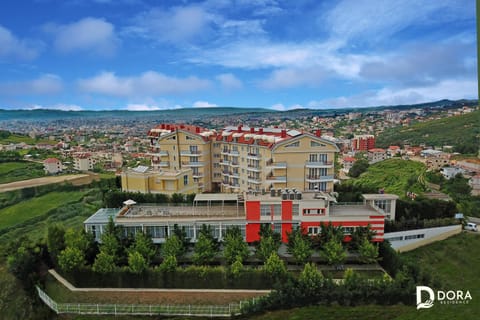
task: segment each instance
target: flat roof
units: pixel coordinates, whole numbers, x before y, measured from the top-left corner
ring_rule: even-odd
[[[394,194],[381,194],[377,193],[379,194],[362,194],[363,198],[366,200],[395,200],[399,198],[400,197]]]
[[[202,193],[204,194],[197,194],[194,199],[194,202],[205,201],[238,201],[238,195],[236,194],[215,193],[212,194]]]
[[[115,208],[101,208],[94,214],[84,221],[84,224],[105,224],[109,222],[110,217],[115,218],[115,216],[119,213],[121,209]]]
[[[356,205],[355,204],[351,205],[344,205],[340,204],[338,205],[332,205],[331,204],[329,214],[330,212],[330,216],[357,216],[376,215],[380,215],[380,213],[375,210],[371,207],[367,205],[360,204]]]

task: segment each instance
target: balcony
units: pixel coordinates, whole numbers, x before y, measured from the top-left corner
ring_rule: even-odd
[[[152,161],[152,165],[155,167],[169,167],[169,162],[167,161]]]
[[[239,167],[239,162],[237,161],[233,161],[229,164],[233,167]]]
[[[230,174],[230,176],[235,178],[239,178],[239,173],[237,172],[238,173],[232,172],[230,172],[229,176]]]
[[[252,165],[248,165],[247,167],[247,171],[260,172],[262,171],[262,167],[257,165],[257,166]]]
[[[219,163],[222,165],[230,165],[231,162],[227,160],[222,159]]]
[[[221,155],[229,155],[230,154],[230,150],[228,149],[224,149],[221,151]]]
[[[273,162],[272,160],[268,160],[266,165],[267,165],[268,168],[273,169],[286,169],[287,167],[287,163],[285,162]]]
[[[168,151],[153,151],[151,152],[150,152],[146,155],[157,157],[168,156]]]
[[[204,177],[204,174],[199,172],[200,173],[193,173],[192,176],[194,178],[198,178],[196,179]]]
[[[239,152],[237,151],[232,151],[228,154],[231,156],[235,157],[239,157]]]
[[[331,161],[307,161],[306,164],[306,168],[332,168],[333,166],[333,162]]]
[[[270,183],[286,183],[286,176],[277,176],[269,175],[266,180]]]
[[[324,182],[333,181],[334,177],[333,175],[328,175],[324,176],[318,175],[307,175],[306,181],[310,183],[320,182]]]
[[[257,184],[261,184],[261,181],[259,177],[248,177],[247,181],[248,183]]]
[[[182,162],[182,166],[189,167],[203,167],[205,164],[205,162]]]
[[[203,153],[201,151],[197,150],[190,150],[186,151],[181,151],[180,154],[182,156],[198,156],[196,157],[203,155]]]
[[[255,160],[259,160],[261,159],[261,155],[258,153],[248,153],[247,155],[247,159]]]
[[[227,170],[223,170],[222,173],[223,176],[229,176],[230,174],[231,173]]]

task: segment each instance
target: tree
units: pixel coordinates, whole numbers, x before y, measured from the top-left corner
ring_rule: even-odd
[[[79,269],[85,265],[85,258],[84,253],[79,248],[71,246],[67,246],[60,254],[58,258],[58,262],[61,269],[67,272],[73,271]]]
[[[352,233],[351,236],[351,240],[349,243],[349,248],[354,249],[352,250],[357,250],[364,240],[366,239],[370,242],[372,240],[374,235],[375,235],[375,231],[371,229],[370,225],[366,226],[368,227],[356,227]]]
[[[164,244],[162,245],[161,250],[161,255],[165,258],[172,256],[176,258],[178,258],[182,256],[185,250],[181,241],[177,236],[176,234],[171,234],[166,240]]]
[[[337,266],[343,263],[346,257],[346,253],[340,241],[334,239],[330,239],[323,247],[322,250],[322,254],[325,259],[326,259],[328,264],[332,265]]]
[[[301,228],[298,228],[289,233],[288,231],[287,235],[288,239],[287,250],[290,254],[292,254],[297,263],[301,264],[305,264],[305,263],[310,257],[312,253],[311,242],[310,238]]]
[[[275,240],[272,236],[268,236],[260,239],[260,243],[257,247],[256,252],[257,256],[264,262],[274,253],[276,254],[279,248],[280,244],[279,242]]]
[[[318,271],[317,266],[313,263],[306,263],[304,268],[299,277],[299,282],[304,292],[305,296],[313,296],[318,293],[322,286],[323,277],[322,272]]]
[[[231,265],[230,269],[231,273],[234,278],[239,276],[242,271],[244,267],[243,268],[242,258],[239,256],[237,256],[237,259]]]
[[[106,232],[102,234],[101,239],[102,242],[100,246],[100,252],[103,252],[113,257],[114,257],[115,261],[118,261],[119,259],[120,246],[118,241],[114,234],[108,233]]]
[[[133,245],[132,251],[135,251],[141,254],[145,261],[147,265],[149,265],[155,255],[156,249],[155,251],[155,246],[150,236],[147,235],[142,232],[138,232],[136,235],[134,244]]]
[[[372,243],[367,239],[364,239],[358,248],[359,254],[360,254],[359,259],[362,263],[373,263],[377,261],[379,255],[379,251],[378,246],[377,246]]]
[[[215,246],[212,239],[207,235],[203,233],[200,233],[194,248],[194,253],[192,259],[195,264],[200,265],[204,265],[210,263],[214,259],[216,251]]]
[[[50,256],[55,264],[57,262],[58,256],[63,249],[65,249],[64,237],[65,235],[65,229],[59,225],[55,224],[49,226],[47,232],[47,246]]]
[[[313,239],[314,246],[317,248],[321,248],[324,244],[332,240],[339,242],[343,242],[344,236],[343,227],[339,226],[335,227],[330,221],[328,224],[321,223],[320,226],[320,233],[316,235]]]
[[[176,270],[177,266],[177,260],[175,256],[171,255],[167,256],[166,256],[163,261],[160,265],[159,268],[161,271],[168,272],[173,272]]]
[[[77,231],[72,228],[70,228],[65,231],[65,245],[66,247],[77,248],[83,254],[85,253],[89,246],[89,240],[86,235],[84,231],[85,230]]]
[[[92,269],[94,272],[101,273],[106,273],[113,272],[115,269],[115,257],[105,252],[101,251],[97,256],[94,262]]]
[[[139,274],[143,272],[148,267],[148,263],[144,257],[140,252],[136,251],[130,251],[128,255],[128,262],[129,270],[133,273]]]
[[[267,274],[273,278],[280,278],[285,275],[286,275],[287,271],[286,267],[284,263],[280,258],[276,252],[272,252],[271,254],[265,262],[264,265],[264,269]]]
[[[369,165],[368,161],[364,159],[360,159],[360,160],[355,161],[348,173],[349,176],[355,178],[357,178],[358,177],[368,169]]]
[[[223,253],[226,260],[229,265],[240,259],[240,262],[247,258],[249,254],[248,245],[244,240],[238,227],[227,228],[226,234],[224,238],[224,246]]]

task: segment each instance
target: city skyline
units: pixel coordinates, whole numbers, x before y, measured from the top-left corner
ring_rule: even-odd
[[[380,4],[376,1],[342,1],[338,2],[298,1],[294,3],[269,0],[245,1],[204,1],[160,2],[137,0],[111,1],[107,0],[65,1],[36,0],[3,3],[0,15],[0,62],[3,71],[0,75],[0,109],[123,110],[153,110],[214,106],[258,107],[275,109],[357,107],[419,103],[443,99],[477,98],[475,2],[470,1],[390,1]]]

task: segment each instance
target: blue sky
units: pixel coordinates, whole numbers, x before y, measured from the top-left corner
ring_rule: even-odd
[[[187,107],[229,106],[271,108],[281,110],[296,108],[330,108],[418,103],[442,99],[477,98],[475,1],[469,0],[362,0],[340,1],[300,0],[290,1],[268,0],[148,1],[144,0],[20,0],[0,2],[0,109],[28,109],[43,108],[73,110],[104,110],[108,109],[153,110]]]

